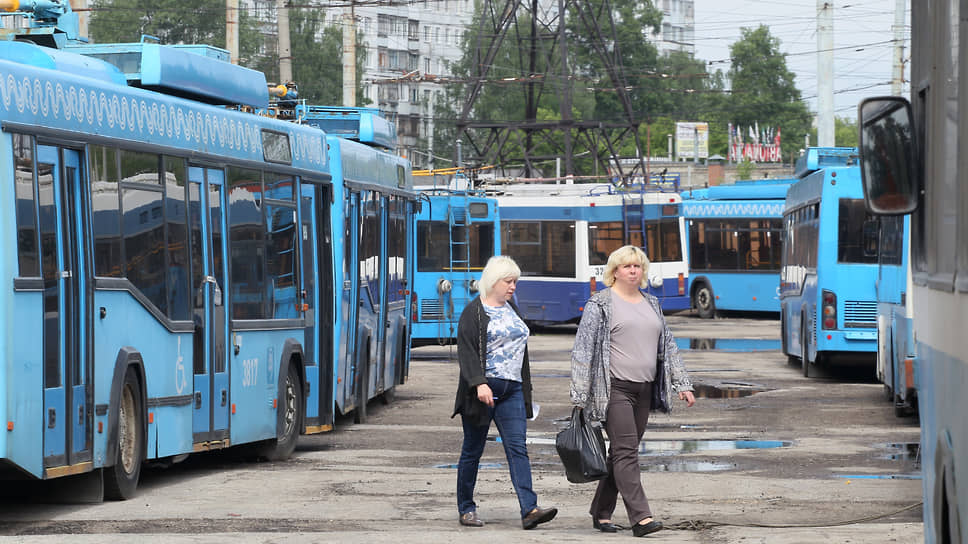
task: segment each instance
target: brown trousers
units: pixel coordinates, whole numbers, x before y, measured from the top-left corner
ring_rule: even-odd
[[[653,517],[641,481],[641,472],[638,459],[639,445],[647,424],[651,406],[652,382],[634,382],[612,378],[610,396],[607,409],[605,427],[610,443],[607,463],[609,471],[607,476],[599,482],[590,510],[591,515],[596,519],[611,519],[616,506],[617,496],[621,492],[630,523],[634,525],[643,519]]]

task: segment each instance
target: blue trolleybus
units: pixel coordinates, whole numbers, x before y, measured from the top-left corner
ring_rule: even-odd
[[[689,293],[691,305],[703,319],[714,317],[717,311],[741,311],[780,312],[779,293],[782,217],[787,190],[796,179],[773,179],[769,180],[738,181],[734,184],[682,192],[682,212],[688,234]]]
[[[877,296],[877,319],[878,339],[876,365],[877,378],[884,386],[886,397],[892,403],[896,416],[903,417],[917,413],[917,361],[912,323],[913,309],[910,299],[912,277],[909,257],[910,223],[909,218],[896,216],[880,216],[878,275],[875,291]]]
[[[501,252],[514,258],[523,271],[515,295],[526,320],[543,325],[578,322],[585,303],[594,291],[604,287],[603,276],[608,254],[624,245],[632,244],[643,248],[651,262],[648,272],[649,291],[660,299],[664,310],[688,310],[689,300],[686,292],[687,272],[684,256],[683,220],[680,215],[680,196],[676,192],[640,185],[625,191],[616,191],[613,186],[582,184],[545,185],[537,184],[499,186],[498,200],[501,217]]]
[[[394,387],[405,382],[409,371],[410,328],[408,323],[414,230],[412,226],[418,194],[414,191],[411,164],[391,151],[396,144],[395,127],[374,108],[350,108],[297,104],[291,118],[327,132],[326,142],[330,152],[334,193],[332,219],[335,291],[335,329],[328,341],[335,341],[335,406],[341,414],[353,412],[356,423],[366,421],[366,401],[378,396],[385,402],[390,401]]]
[[[906,302],[910,305],[917,363],[915,374],[921,434],[920,455],[922,469],[924,541],[929,544],[965,542],[968,537],[968,396],[964,393],[968,377],[968,186],[968,170],[964,167],[965,132],[960,128],[968,125],[966,98],[961,82],[968,78],[968,61],[963,53],[968,49],[968,35],[964,31],[965,3],[952,0],[925,0],[911,3],[911,98],[889,97],[865,100],[859,107],[861,166],[868,209],[880,214],[910,214],[910,261],[913,278]]]
[[[369,317],[350,317],[333,303],[337,290],[348,286],[367,295],[381,311],[388,305],[374,283],[360,281],[359,268],[382,272],[408,255],[408,212],[415,203],[405,161],[376,157],[373,149],[350,142],[355,158],[319,129],[242,112],[267,107],[268,94],[264,75],[227,63],[227,52],[204,46],[165,46],[149,43],[89,45],[76,41],[76,18],[66,3],[47,2],[40,13],[18,12],[11,16],[26,19],[28,28],[3,30],[0,57],[0,201],[12,204],[0,226],[6,257],[0,271],[0,308],[4,311],[2,339],[7,363],[0,368],[0,479],[51,479],[71,475],[112,499],[134,495],[143,461],[175,462],[192,453],[248,444],[273,460],[289,456],[300,433],[332,429],[335,384],[358,384],[357,371],[379,384],[370,363],[337,364],[345,344],[339,333],[361,336]],[[370,240],[374,247],[344,249],[343,240]],[[373,324],[374,337],[391,338],[391,329]],[[395,224],[403,245],[387,240]],[[381,290],[392,275],[378,276]]]
[[[477,281],[489,257],[500,253],[499,221],[497,200],[484,195],[483,191],[471,189],[468,178],[460,172],[456,172],[452,181],[445,186],[420,185],[421,206],[416,218],[416,236],[415,267],[412,292],[411,341],[412,346],[435,344],[446,345],[456,342],[458,320],[464,308],[478,292]]]
[[[882,271],[878,267],[880,226],[878,219],[865,210],[856,148],[811,148],[797,161],[796,173],[799,180],[788,190],[784,215],[784,249],[781,262],[780,300],[782,349],[794,363],[801,364],[805,376],[813,375],[817,365],[851,363],[870,364],[873,372],[877,348],[877,280]],[[896,281],[882,286],[885,291],[879,296],[886,297],[888,288],[900,291],[904,284]],[[894,266],[904,272],[899,262]]]

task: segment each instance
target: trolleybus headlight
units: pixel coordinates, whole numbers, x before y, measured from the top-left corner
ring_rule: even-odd
[[[450,292],[452,288],[452,284],[448,279],[440,278],[437,283],[437,290],[439,294],[444,294]]]
[[[468,288],[471,293],[475,293],[479,291],[479,287],[478,280],[473,279],[468,283]]]
[[[649,279],[649,283],[652,287],[657,289],[663,286],[663,278],[660,276],[654,276]]]

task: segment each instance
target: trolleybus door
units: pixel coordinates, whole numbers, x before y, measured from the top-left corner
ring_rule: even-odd
[[[193,351],[194,383],[193,442],[198,442],[228,438],[228,420],[230,403],[226,348],[225,283],[226,278],[224,196],[224,175],[221,170],[195,167],[189,167],[190,210],[189,218],[192,234],[192,279],[194,334]]]
[[[333,300],[333,267],[331,255],[332,238],[329,207],[331,187],[327,185],[311,185],[313,192],[312,196],[300,196],[302,230],[302,290],[301,303],[306,304],[303,308],[306,327],[305,357],[309,361],[315,361],[318,373],[317,387],[318,407],[317,423],[311,425],[331,426],[334,420],[333,405],[333,387],[334,373],[331,336],[329,332],[333,326],[332,306],[328,301]],[[320,224],[319,230],[313,227]],[[313,412],[307,408],[307,413]]]
[[[70,465],[90,459],[88,383],[90,358],[87,353],[86,315],[87,297],[80,285],[85,273],[84,255],[79,245],[84,205],[80,203],[81,165],[79,153],[75,150],[39,145],[37,149],[37,169],[41,263],[44,290],[43,299],[44,449],[44,467]]]

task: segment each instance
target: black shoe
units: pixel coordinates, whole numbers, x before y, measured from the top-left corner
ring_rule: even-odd
[[[525,530],[529,530],[534,528],[538,525],[552,520],[557,514],[557,508],[550,508],[544,509],[540,508],[536,508],[522,519],[522,525]]]
[[[471,511],[461,515],[459,518],[459,521],[461,525],[472,527],[480,527],[484,526],[484,522],[479,518],[476,511]]]
[[[637,524],[633,525],[632,529],[634,537],[642,537],[652,533],[657,532],[663,529],[663,523],[653,520],[646,524]]]
[[[612,522],[601,522],[597,519],[593,517],[593,528],[605,533],[615,533],[620,529],[617,525]]]

